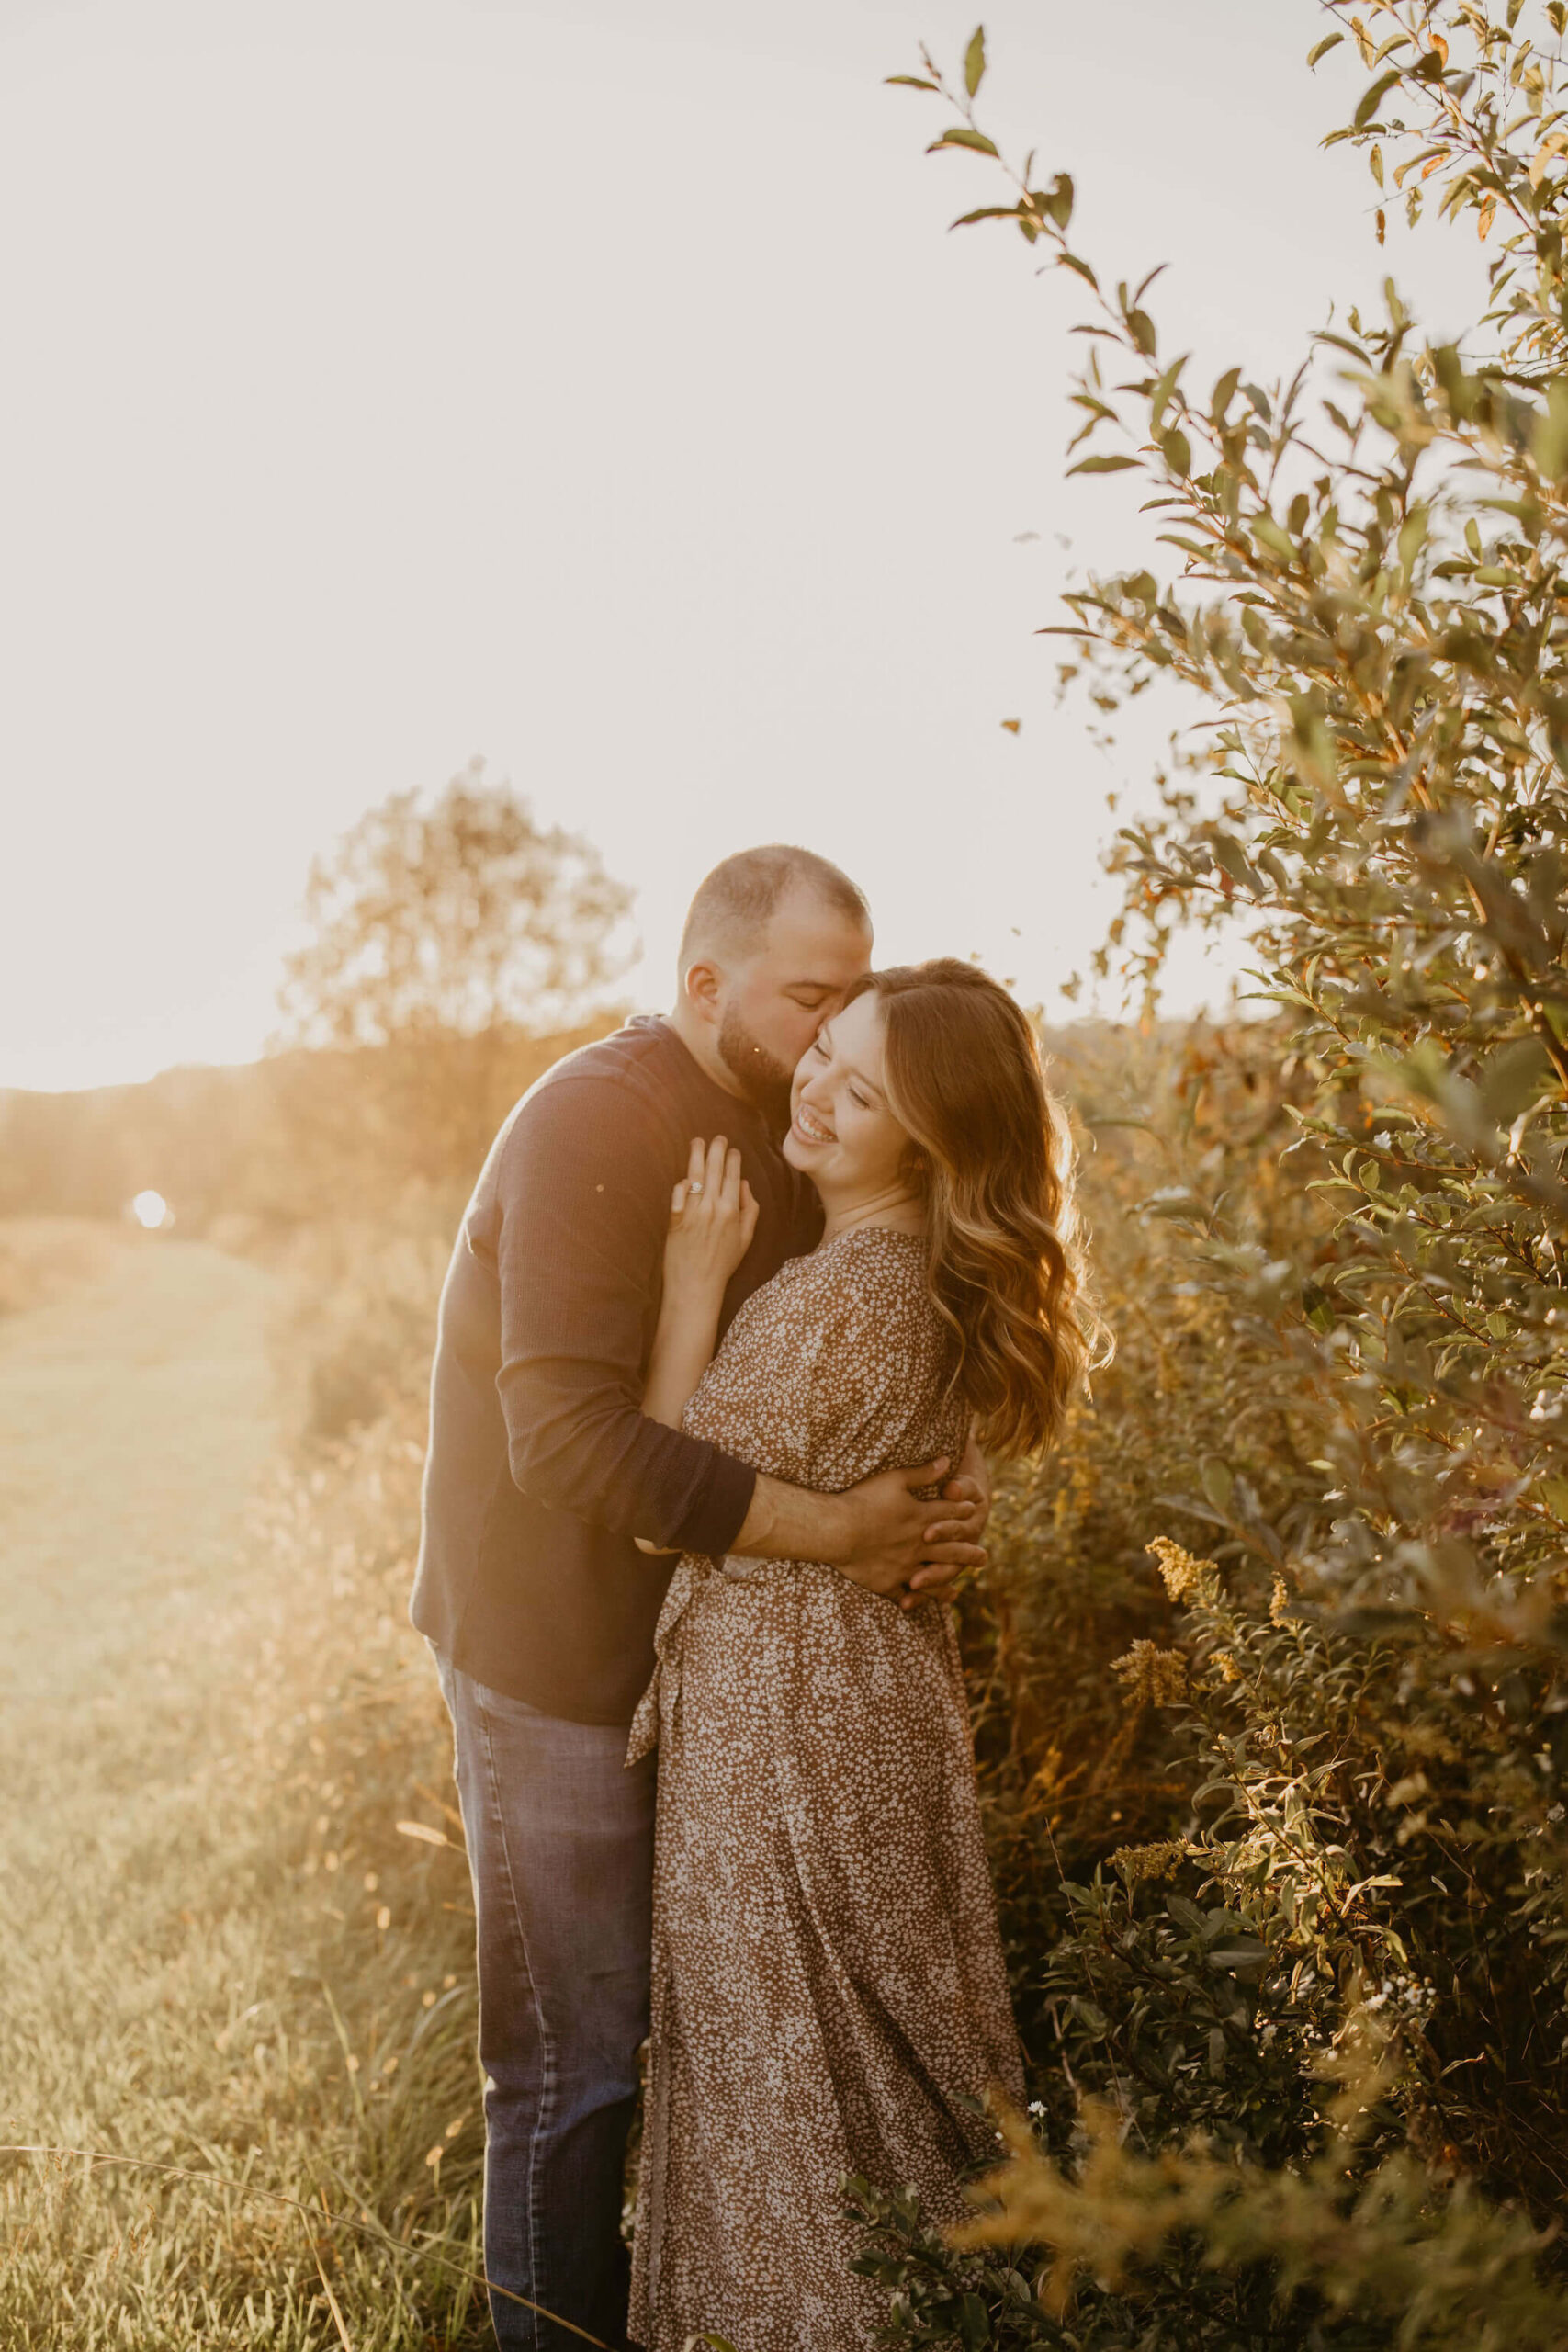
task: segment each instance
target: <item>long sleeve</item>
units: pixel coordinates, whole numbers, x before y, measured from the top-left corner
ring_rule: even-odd
[[[523,1494],[596,1524],[682,1549],[723,1555],[735,1540],[750,1505],[757,1473],[716,1446],[650,1420],[639,1409],[647,1351],[655,1321],[670,1192],[684,1160],[685,1144],[666,1132],[634,1091],[567,1078],[543,1086],[525,1103],[505,1142],[499,1166],[493,1244],[500,1296],[501,1366],[496,1378],[513,1479]]]

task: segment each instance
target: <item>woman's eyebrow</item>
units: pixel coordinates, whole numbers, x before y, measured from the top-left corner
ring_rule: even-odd
[[[847,1076],[862,1084],[886,1106],[887,1100],[883,1090],[855,1065],[850,1065]],[[826,1048],[831,1046],[832,1021],[823,1022],[817,1034],[816,1043],[819,1046]]]

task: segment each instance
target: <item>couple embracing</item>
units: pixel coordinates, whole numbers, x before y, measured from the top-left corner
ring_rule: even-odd
[[[979,2101],[1021,2095],[1020,2062],[979,1825],[965,1700],[947,1589],[982,1554],[992,1459],[1046,1442],[1084,1366],[1064,1139],[1026,1017],[996,982],[955,960],[874,971],[866,900],[839,869],[805,850],[768,846],[727,859],[699,888],[684,927],[676,1006],[567,1057],[522,1100],[498,1136],[466,1214],[442,1296],[414,1622],[432,1644],[455,1731],[456,1771],[475,1893],[486,2121],[485,2258],[499,2342],[558,2352],[589,2337],[669,2352],[710,2329],[749,2352],[863,2352],[884,2306],[848,2267],[857,2245],[837,2187],[846,2171],[917,2192],[936,2222],[960,2215],[963,2178],[998,2149]],[[629,2297],[619,2216],[643,2040],[649,2051]]]

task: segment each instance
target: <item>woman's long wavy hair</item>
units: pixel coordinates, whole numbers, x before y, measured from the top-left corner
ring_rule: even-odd
[[[877,993],[882,1015],[885,1091],[891,1111],[910,1137],[909,1173],[926,1203],[929,1283],[935,1306],[954,1338],[956,1382],[968,1398],[987,1449],[1003,1458],[1031,1453],[1050,1442],[1092,1357],[1102,1360],[1100,1326],[1084,1291],[1067,1123],[1045,1086],[1035,1031],[1010,994],[981,970],[953,958],[868,973],[848,994]]]

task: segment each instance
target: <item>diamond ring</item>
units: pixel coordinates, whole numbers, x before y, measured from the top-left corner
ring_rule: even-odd
[[[704,1191],[704,1183],[699,1180],[689,1180],[687,1187],[689,1195],[694,1198],[702,1194]]]

